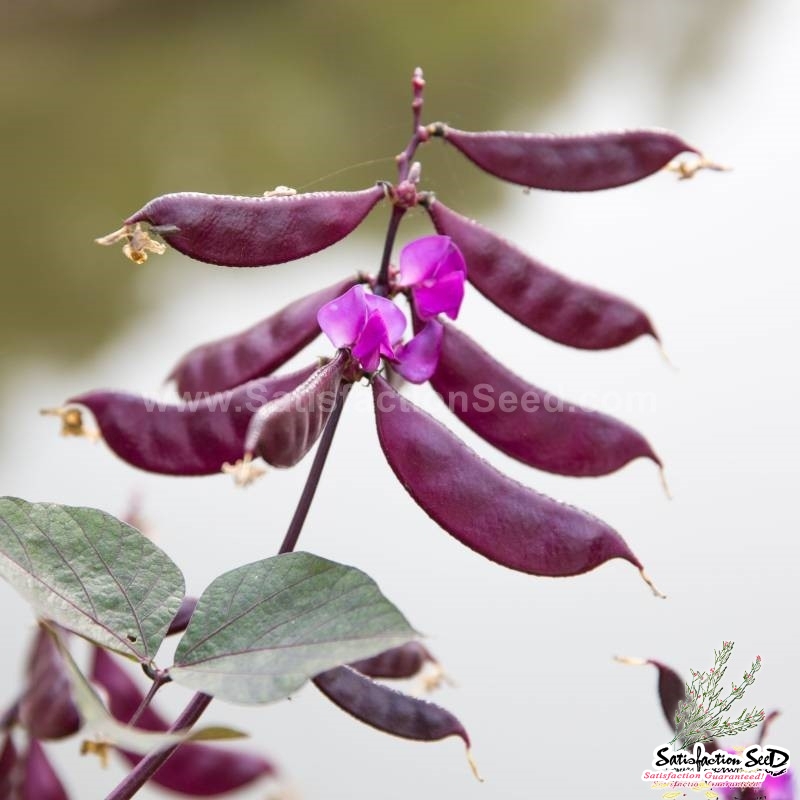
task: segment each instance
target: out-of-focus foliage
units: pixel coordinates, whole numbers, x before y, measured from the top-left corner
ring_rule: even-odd
[[[522,2],[438,4],[416,0],[367,6],[355,0],[264,2],[57,0],[30,3],[2,0],[0,7],[0,141],[3,153],[3,291],[0,295],[0,332],[6,369],[16,358],[46,355],[61,360],[86,356],[138,311],[135,283],[148,273],[119,263],[91,242],[152,196],[178,190],[258,194],[279,184],[302,188],[357,189],[394,174],[392,156],[408,135],[409,75],[421,63],[430,79],[426,116],[474,130],[499,123],[522,125],[570,86],[605,41],[606,32],[633,7],[626,0],[591,3],[536,0]],[[702,32],[711,44],[746,0],[687,3],[687,14],[670,14],[671,25],[685,16],[685,27],[672,30],[673,62],[680,64],[681,41]],[[446,191],[452,179],[446,154],[432,145],[426,153],[426,188]],[[459,191],[480,183],[484,203],[495,197],[479,174],[459,170]],[[363,164],[326,178],[343,164]]]

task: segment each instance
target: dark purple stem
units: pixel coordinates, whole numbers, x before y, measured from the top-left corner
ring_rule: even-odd
[[[127,723],[130,726],[135,726],[143,713],[148,708],[159,689],[171,680],[165,672],[157,672],[153,678],[151,685],[147,693],[142,700],[139,706]]]
[[[279,550],[279,554],[292,552],[296,546],[299,537],[318,486],[336,430],[346,397],[352,384],[344,383],[339,387],[334,408],[320,440],[318,448],[298,504],[286,534]]]
[[[167,760],[180,745],[174,745],[165,749],[147,755],[106,798],[106,800],[130,800]],[[205,693],[196,693],[183,711],[170,728],[171,733],[190,729],[196,723],[213,698]]]
[[[394,205],[387,230],[378,278],[373,290],[376,295],[386,297],[389,291],[389,269],[392,252],[398,228],[406,209],[399,205]]]

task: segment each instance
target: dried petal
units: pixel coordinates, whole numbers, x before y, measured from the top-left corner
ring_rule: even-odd
[[[72,699],[71,684],[63,659],[50,633],[39,625],[28,660],[26,675],[26,688],[20,702],[19,719],[31,736],[39,740],[58,739],[72,735],[81,728],[81,717]]]
[[[370,658],[350,663],[350,667],[363,675],[373,678],[396,679],[405,679],[414,677],[420,673],[427,663],[438,663],[424,646],[419,641],[413,641],[390,649]]]
[[[437,369],[430,382],[453,413],[480,436],[503,452],[524,463],[542,470],[572,476],[597,476],[611,473],[637,457],[646,457],[661,465],[659,460],[646,440],[634,429],[610,416],[573,405],[523,380],[507,369],[462,332],[446,324]]]
[[[314,367],[310,367],[288,375],[258,379],[228,392],[213,394],[200,399],[188,400],[182,405],[164,404],[135,395],[106,391],[97,391],[74,397],[68,402],[85,406],[92,411],[105,441],[118,456],[134,466],[153,472],[175,475],[206,475],[218,473],[224,464],[234,462],[243,456],[245,436],[251,419],[258,409],[272,399],[289,393],[313,373]]]
[[[588,191],[611,188],[637,181],[661,169],[681,153],[698,151],[671,132],[660,130],[635,130],[567,136],[510,132],[465,132],[440,124],[429,127],[430,133],[443,137],[483,170],[504,180],[532,188],[565,191]]]
[[[246,452],[257,455],[273,466],[280,467],[290,467],[298,463],[311,448],[321,434],[334,408],[349,358],[343,350],[334,359],[311,375],[306,381],[289,393],[263,406],[252,419],[246,435],[245,446]]]
[[[275,767],[260,756],[251,753],[194,743],[181,744],[151,780],[156,783],[173,791],[200,797],[215,796],[250,784],[263,776],[275,774]],[[142,702],[143,694],[129,676],[108,653],[98,648],[95,652],[91,678],[107,691],[109,699],[109,710],[118,721],[126,723],[132,718]],[[168,730],[168,725],[149,705],[134,725],[144,730],[160,732]],[[136,765],[142,757],[120,749],[121,754],[129,764]]]
[[[322,306],[346,292],[358,282],[356,278],[348,278],[324,289],[294,301],[282,310],[240,333],[198,346],[183,357],[170,373],[169,378],[175,380],[180,395],[208,392],[213,393],[229,390],[250,380],[270,374],[312,341],[321,332],[316,315]]]
[[[126,220],[126,227],[145,221],[175,249],[193,258],[212,264],[235,267],[265,266],[291,261],[321,250],[335,243],[352,232],[385,194],[384,187],[378,185],[369,189],[355,192],[327,192],[287,195],[283,194],[255,197],[225,196],[187,192],[164,195],[154,199]]]
[[[584,573],[612,558],[623,558],[642,570],[641,565],[620,536],[606,524],[582,511],[559,503],[512,480],[481,459],[440,423],[401,396],[378,375],[373,386],[379,440],[390,466],[413,499],[445,530],[468,547],[496,562],[513,569],[532,574],[551,576],[566,576]]]
[[[470,743],[469,736],[460,721],[447,710],[425,700],[406,695],[386,686],[377,683],[349,667],[343,666],[321,673],[314,678],[315,685],[333,702],[343,710],[362,722],[381,731],[404,738],[419,741],[437,741],[453,735],[460,737],[469,749]]]
[[[482,226],[458,214],[437,201],[427,203],[427,209],[437,230],[451,236],[464,254],[470,282],[493,303],[527,327],[552,340],[573,347],[592,350],[617,347],[646,334],[658,338],[650,320],[640,309],[620,297],[572,280],[553,271]]]

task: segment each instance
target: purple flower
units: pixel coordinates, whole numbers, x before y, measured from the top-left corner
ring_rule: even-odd
[[[464,295],[464,285],[466,278],[466,263],[461,252],[449,236],[434,235],[417,239],[404,247],[399,257],[399,276],[396,284],[398,288],[410,289],[415,311],[422,320],[428,320],[443,312],[453,320],[457,318]]]
[[[438,363],[442,336],[442,326],[434,320],[428,322],[422,330],[406,344],[400,343],[407,324],[406,316],[391,300],[366,292],[360,284],[321,308],[317,317],[320,327],[338,349],[349,349],[353,357],[364,371],[373,372],[378,369],[382,357],[391,361],[398,372],[411,382],[420,383],[427,381],[432,375]]]

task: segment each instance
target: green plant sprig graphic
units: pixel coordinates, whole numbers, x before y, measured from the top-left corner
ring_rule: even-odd
[[[757,656],[749,671],[745,672],[739,686],[733,682],[731,690],[725,698],[721,700],[722,690],[721,683],[735,643],[725,641],[720,651],[715,651],[715,663],[708,673],[691,670],[693,682],[686,684],[686,698],[679,703],[675,716],[676,735],[669,744],[682,740],[684,748],[721,736],[729,736],[751,729],[764,720],[765,714],[763,709],[743,710],[737,719],[722,718],[731,708],[734,702],[742,699],[748,686],[755,682],[755,674],[761,667],[761,656]]]

